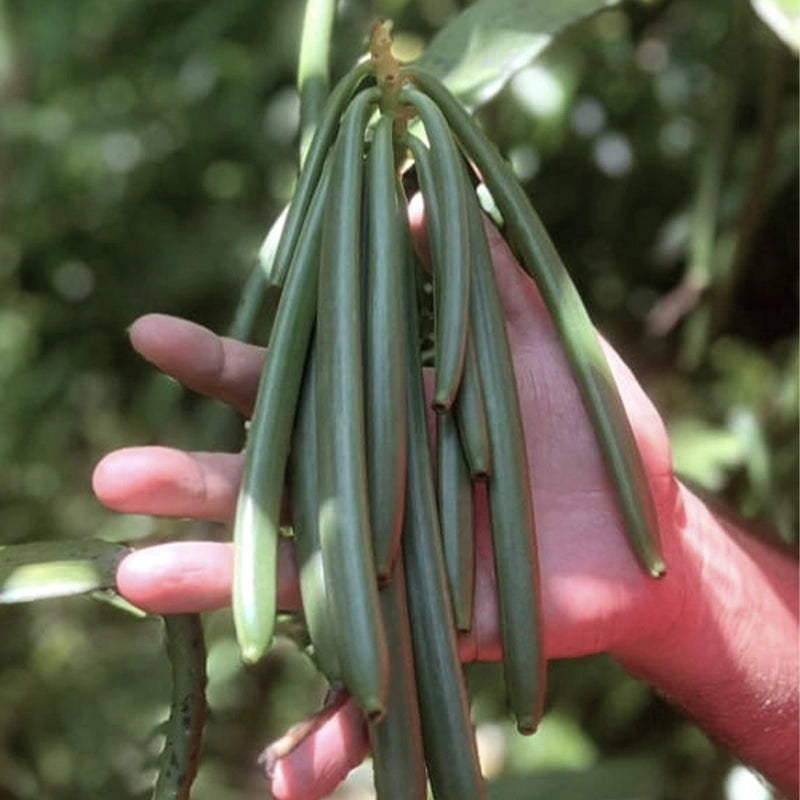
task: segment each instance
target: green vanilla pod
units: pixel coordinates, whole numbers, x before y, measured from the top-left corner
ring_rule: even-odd
[[[282,231],[268,278],[271,286],[282,287],[287,277],[294,251],[301,234],[302,228],[327,156],[338,132],[341,117],[353,95],[372,72],[370,64],[364,61],[351,69],[333,89],[320,116],[313,139],[305,152],[303,164],[292,199],[287,209]]]
[[[456,421],[452,413],[446,412],[437,415],[437,453],[439,513],[444,557],[456,627],[461,631],[467,631],[471,628],[474,592],[475,564],[474,517],[472,483]]]
[[[296,416],[291,453],[291,514],[303,613],[312,645],[315,662],[331,684],[341,681],[341,671],[338,660],[334,629],[327,600],[326,581],[321,549],[318,523],[317,476],[316,409],[315,394],[316,349],[313,340],[307,357]]]
[[[639,449],[615,382],[586,309],[559,255],[525,193],[495,147],[483,134],[470,116],[438,79],[412,65],[403,73],[436,103],[448,121],[466,156],[475,165],[504,219],[509,241],[525,268],[534,280],[552,317],[593,425],[615,489],[629,540],[643,567],[654,577],[661,577],[666,571],[658,540],[658,518]]]
[[[427,800],[427,781],[413,657],[404,570],[402,557],[399,553],[390,583],[381,587],[379,594],[382,616],[387,637],[389,657],[392,671],[385,717],[378,721],[369,723],[368,729],[372,754],[375,787],[379,800]]]
[[[379,581],[388,580],[399,547],[405,498],[407,427],[406,401],[405,338],[397,333],[402,329],[402,308],[398,300],[402,293],[404,261],[402,241],[405,209],[400,207],[397,200],[393,139],[393,117],[383,114],[376,124],[366,164],[369,202],[367,212],[365,327],[365,396],[368,492],[374,556]]]
[[[422,369],[418,344],[418,327],[413,262],[409,257],[403,303],[406,313],[405,334],[410,346],[408,352],[408,385],[409,437],[407,495],[402,545],[423,738],[428,773],[435,800],[485,800],[487,794],[478,759],[467,696],[459,659],[443,557],[433,476],[427,433],[426,407],[422,381]]]
[[[453,409],[471,476],[475,480],[486,478],[491,472],[491,451],[486,420],[484,392],[477,366],[474,344],[471,334],[468,333],[462,382]]]
[[[365,432],[361,297],[361,202],[364,167],[364,135],[368,116],[380,93],[375,89],[358,94],[346,111],[332,155],[331,200],[327,205],[322,235],[323,260],[319,278],[316,339],[317,353],[316,395],[319,519],[320,537],[329,603],[337,641],[337,653],[344,683],[368,717],[377,718],[384,714],[388,685],[388,653],[380,613],[368,505]]]
[[[434,397],[434,407],[438,410],[449,410],[453,403],[460,384],[463,370],[468,327],[469,265],[469,244],[466,221],[461,157],[445,119],[435,104],[421,93],[408,88],[403,90],[404,98],[413,105],[423,122],[430,145],[430,160],[432,168],[436,199],[441,209],[438,215],[439,242],[432,242],[431,252],[434,280],[434,300],[436,337],[435,346],[436,371]]]
[[[483,391],[475,363],[474,345],[467,329],[463,372],[461,383],[455,399],[454,408],[473,477],[485,477],[490,468],[490,450],[486,425]],[[429,149],[419,138],[409,134],[405,139],[405,143],[412,152],[418,179],[425,204],[425,215],[432,258],[436,262],[441,263],[440,251],[447,248],[443,238],[441,217],[446,212],[439,198],[439,191]]]
[[[495,280],[489,247],[476,197],[471,191],[468,196],[468,215],[473,267],[470,318],[479,372],[484,385],[492,389],[485,394],[487,422],[492,452],[492,471],[487,481],[493,549],[495,557],[504,671],[509,702],[521,733],[534,733],[543,712],[546,678],[546,663],[542,645],[540,584],[535,532],[534,512],[524,433],[512,360],[508,343],[503,310]]]
[[[323,213],[329,200],[330,175],[327,169],[320,180],[293,259],[287,282],[280,299],[248,434],[243,471],[234,524],[234,572],[232,596],[235,629],[243,659],[249,662],[257,661],[266,651],[273,636],[276,608],[276,573],[281,504],[295,410],[303,373],[303,368],[314,322]]]

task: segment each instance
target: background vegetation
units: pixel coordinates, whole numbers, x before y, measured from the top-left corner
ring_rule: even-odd
[[[148,441],[195,448],[214,439],[237,449],[243,427],[143,364],[130,350],[124,330],[139,314],[161,310],[225,330],[267,227],[292,191],[298,109],[293,79],[303,4],[295,1],[0,0],[0,543],[95,536],[130,542],[192,536],[225,536],[227,531],[106,513],[89,491],[92,466],[109,449]],[[679,467],[686,479],[788,543],[797,543],[798,294],[797,61],[742,0],[639,0],[603,12],[572,30],[479,111],[480,118],[515,166],[576,279],[596,321],[635,369],[668,421]],[[147,796],[160,743],[155,728],[166,715],[168,678],[159,620],[141,620],[99,603],[78,599],[0,608],[0,800],[85,800]],[[731,759],[651,692],[600,657],[551,666],[550,711],[540,734],[528,741],[514,737],[500,712],[496,670],[487,665],[470,671],[480,732],[498,798],[736,798]],[[236,800],[265,796],[253,762],[264,744],[313,707],[322,690],[309,663],[286,641],[257,670],[240,668],[228,613],[208,614],[210,719],[195,799]],[[457,0],[345,0],[340,4],[332,66],[337,76],[361,53],[371,19],[378,14],[395,19],[399,49],[414,54],[459,7]],[[368,772],[351,781],[350,798],[370,784]],[[519,786],[518,777],[536,769],[538,777]]]

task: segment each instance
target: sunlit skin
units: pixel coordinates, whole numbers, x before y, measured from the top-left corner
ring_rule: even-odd
[[[789,797],[798,797],[798,563],[719,519],[674,477],[667,436],[659,415],[625,365],[609,347],[605,347],[640,448],[656,503],[668,576],[656,581],[639,568],[625,539],[594,435],[538,292],[493,228],[490,239],[515,364],[531,469],[543,585],[544,643],[548,659],[606,652],[670,698],[713,737],[759,771]],[[230,522],[233,516],[242,464],[241,454],[184,452],[156,446],[123,449],[107,455],[94,470],[94,489],[100,501],[116,511]],[[196,392],[221,400],[246,416],[251,412],[264,355],[263,349],[221,337],[194,323],[152,313],[135,321],[130,330],[131,344],[143,357]],[[144,548],[128,556],[118,568],[118,590],[130,601],[153,612],[205,611],[230,603],[232,552],[229,542],[184,542]],[[309,725],[294,748],[271,759],[271,793],[285,800],[312,800],[326,796],[365,755],[368,747],[362,719],[348,700]],[[460,639],[461,660],[493,660],[499,657],[497,614],[485,503],[478,501],[476,605],[472,633]],[[280,552],[279,604],[286,609],[299,607],[294,559],[288,544]],[[422,241],[421,208],[412,203],[412,225]]]

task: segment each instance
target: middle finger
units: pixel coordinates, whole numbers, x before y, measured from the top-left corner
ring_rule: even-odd
[[[111,453],[98,462],[93,475],[93,488],[99,500],[111,509],[122,512],[160,516],[183,517],[221,522],[228,522],[234,513],[242,467],[242,454],[190,452],[159,446],[145,446],[121,449]]]

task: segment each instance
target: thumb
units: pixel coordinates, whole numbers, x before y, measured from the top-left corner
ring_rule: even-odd
[[[523,271],[509,246],[493,223],[484,214],[484,223],[491,256],[493,261],[499,294],[505,311],[507,324],[511,330],[526,331],[544,312],[543,302],[535,285],[529,276]],[[427,266],[430,262],[428,232],[425,220],[424,200],[421,193],[417,193],[409,200],[408,213],[409,223],[415,246],[420,257]]]
[[[489,218],[484,215],[483,222],[490,253],[494,268],[496,283],[501,302],[505,312],[507,326],[512,340],[521,335],[530,336],[531,328],[541,324],[542,318],[548,316],[541,295],[533,280],[521,267],[509,244]]]

